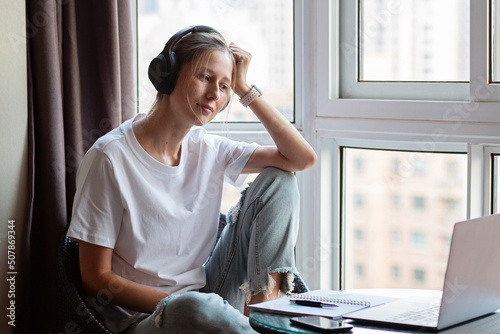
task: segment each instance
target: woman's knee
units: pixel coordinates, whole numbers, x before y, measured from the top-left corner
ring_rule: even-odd
[[[215,304],[223,303],[222,298],[214,294],[207,294],[195,292],[188,292],[178,296],[170,302],[166,309],[168,313],[174,312],[176,314],[202,315],[208,311],[209,309],[213,308]]]
[[[298,201],[299,195],[298,187],[295,175],[291,172],[285,171],[278,168],[272,167],[267,167],[260,173],[256,181],[261,182],[268,187],[275,187],[275,191],[285,195],[289,197],[294,201]]]
[[[176,296],[167,301],[167,305],[163,308],[162,312],[156,315],[162,318],[161,326],[172,329],[169,333],[198,333],[201,328],[207,333],[247,333],[247,329],[250,329],[248,322],[245,317],[232,307],[218,295],[213,293],[188,292],[181,295]]]

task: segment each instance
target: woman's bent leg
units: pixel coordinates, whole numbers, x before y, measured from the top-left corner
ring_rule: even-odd
[[[128,334],[177,334],[200,333],[234,333],[253,334],[257,333],[250,326],[248,319],[230,305],[219,296],[211,293],[188,292],[180,295],[174,295],[166,298],[160,302],[155,312],[143,320],[133,325],[123,333]]]
[[[243,313],[245,305],[255,295],[261,293],[272,293],[277,282],[280,291],[287,291],[292,289],[292,281],[296,272],[294,256],[294,249],[298,231],[299,195],[295,176],[291,173],[275,168],[266,168],[249,187],[244,194],[243,199],[228,217],[228,224],[224,230],[211,258],[206,266],[207,278],[207,284],[203,291],[214,292],[220,295]],[[273,277],[281,279],[281,283],[274,281]]]

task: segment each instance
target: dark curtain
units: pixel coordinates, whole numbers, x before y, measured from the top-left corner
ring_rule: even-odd
[[[129,0],[26,0],[28,59],[28,83],[30,203],[29,220],[23,240],[24,256],[19,276],[22,285],[16,324],[16,333],[59,333],[65,330],[56,327],[56,270],[57,246],[63,231],[70,219],[75,186],[76,171],[83,155],[95,140],[136,113],[135,65],[135,1]]]

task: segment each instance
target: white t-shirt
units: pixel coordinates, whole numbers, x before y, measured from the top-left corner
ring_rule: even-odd
[[[83,158],[77,174],[77,186],[73,208],[73,214],[68,234],[71,238],[114,249],[112,259],[112,272],[133,281],[171,294],[197,290],[205,285],[205,274],[203,266],[215,245],[218,225],[223,183],[224,179],[236,185],[243,183],[245,177],[240,177],[240,172],[258,145],[232,141],[226,138],[208,134],[204,128],[194,126],[183,140],[179,165],[174,167],[164,165],[153,158],[141,147],[132,130],[131,119],[98,140]],[[119,332],[127,327],[141,314],[110,305],[102,313],[110,330]]]

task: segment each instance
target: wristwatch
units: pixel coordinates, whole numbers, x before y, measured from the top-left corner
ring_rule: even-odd
[[[245,96],[240,99],[240,102],[245,108],[249,106],[255,99],[263,94],[261,90],[255,85],[252,85],[250,90]]]

